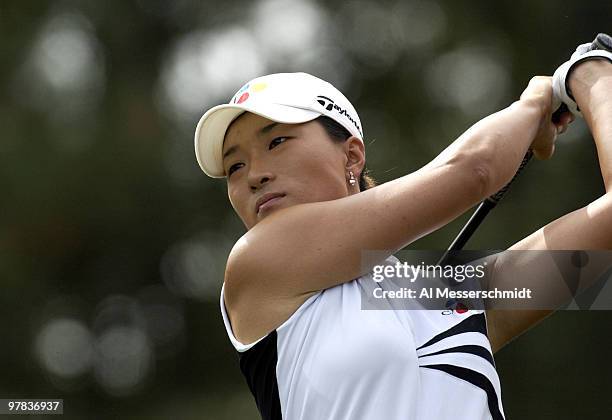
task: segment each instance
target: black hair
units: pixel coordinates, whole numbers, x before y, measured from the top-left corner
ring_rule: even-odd
[[[320,116],[314,120],[321,124],[331,139],[336,142],[345,142],[352,134],[343,126],[334,120],[326,116]],[[367,169],[364,164],[364,167],[359,177],[359,182],[360,192],[376,186],[376,182]]]

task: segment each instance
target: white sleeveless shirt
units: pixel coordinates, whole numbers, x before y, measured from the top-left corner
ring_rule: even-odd
[[[222,286],[220,305],[227,334],[240,357],[240,365],[263,419],[310,420],[495,420],[504,419],[500,385],[486,331],[485,311],[423,310],[362,310],[362,293],[376,287],[384,287],[384,283],[375,283],[370,274],[324,290],[310,297],[278,328],[253,343],[243,344],[234,337],[223,299]],[[398,260],[392,255],[385,263],[395,264]]]

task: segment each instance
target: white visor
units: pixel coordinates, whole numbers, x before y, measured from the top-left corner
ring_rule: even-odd
[[[343,126],[354,136],[363,141],[361,123],[355,109],[344,95],[329,83],[305,73],[280,73],[259,77],[249,82],[236,93],[229,103],[216,106],[210,109],[201,117],[195,132],[195,151],[197,160],[202,170],[211,177],[221,178],[226,176],[223,166],[222,150],[226,132],[231,123],[244,112],[251,112],[278,123],[295,124],[307,122],[323,115],[331,118]]]

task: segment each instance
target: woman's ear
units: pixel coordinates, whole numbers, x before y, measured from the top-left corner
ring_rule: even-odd
[[[365,165],[365,147],[363,141],[354,136],[351,136],[343,143],[347,159],[346,166],[346,171],[352,171],[357,178],[361,173]]]

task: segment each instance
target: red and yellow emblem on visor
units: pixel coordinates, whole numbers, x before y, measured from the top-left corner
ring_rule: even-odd
[[[235,95],[232,101],[232,103],[236,104],[240,104],[246,101],[255,93],[261,92],[267,88],[267,84],[264,82],[260,82],[253,84],[247,84],[240,89]]]

